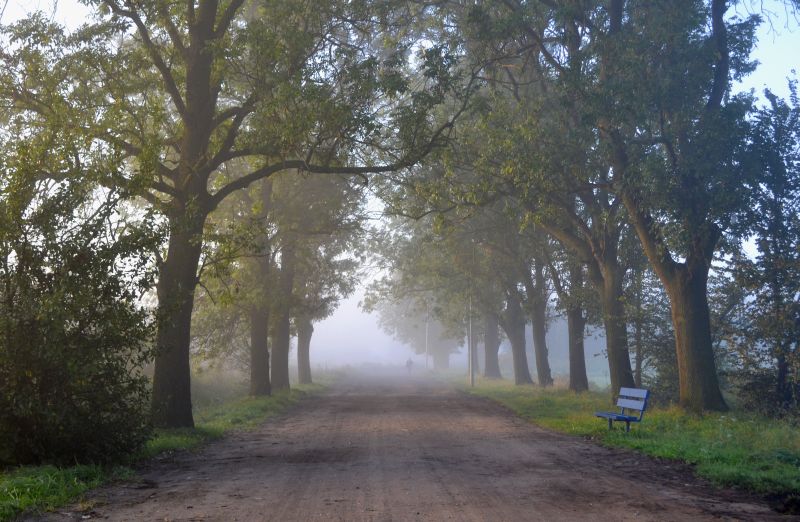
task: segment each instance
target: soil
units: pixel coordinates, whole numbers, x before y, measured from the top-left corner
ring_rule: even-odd
[[[82,506],[38,518],[46,520],[106,520],[357,521],[456,520],[460,521],[691,520],[788,520],[759,499],[737,491],[717,489],[694,476],[689,466],[649,458],[626,450],[603,448],[589,441],[544,430],[526,422],[492,401],[470,396],[418,376],[377,372],[373,376],[343,380],[326,394],[303,401],[282,416],[270,420],[255,431],[237,433],[194,452],[184,452],[146,464],[135,481],[109,486],[92,492]]]

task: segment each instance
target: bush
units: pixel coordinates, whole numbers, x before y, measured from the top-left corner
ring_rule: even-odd
[[[116,200],[105,192],[103,201],[96,201],[97,192],[73,184],[31,181],[23,173],[7,171],[0,198],[0,464],[100,462],[114,461],[142,446],[150,433],[146,412],[148,400],[147,380],[140,371],[150,351],[151,319],[139,303],[146,282],[142,278],[144,259],[137,255],[153,239],[133,230],[119,235],[119,227],[110,225],[115,219]]]

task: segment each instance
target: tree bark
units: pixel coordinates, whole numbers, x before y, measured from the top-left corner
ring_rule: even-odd
[[[281,269],[279,278],[280,306],[277,315],[272,353],[272,386],[274,390],[290,389],[289,366],[289,358],[291,331],[290,329],[292,292],[294,280],[296,255],[295,248],[291,240],[287,240],[283,246],[281,261]]]
[[[526,323],[519,298],[514,289],[509,295],[507,302],[507,308],[501,319],[501,325],[505,331],[511,345],[513,360],[515,384],[520,385],[533,383],[528,366],[527,357],[525,347],[526,343],[525,338],[525,325]]]
[[[484,377],[491,379],[501,379],[502,377],[500,370],[498,354],[500,345],[499,325],[497,315],[489,312],[486,316],[484,335],[484,354],[485,358],[484,371]]]
[[[196,273],[201,251],[203,225],[205,215],[187,221],[179,218],[171,218],[167,257],[160,266],[157,289],[159,303],[156,339],[157,352],[155,360],[152,397],[152,418],[155,426],[169,428],[194,426],[192,412],[190,378],[190,332],[195,289],[197,281]]]
[[[534,285],[529,288],[531,304],[531,313],[534,353],[536,366],[538,385],[541,387],[550,387],[553,383],[552,376],[548,358],[548,350],[546,342],[546,325],[547,299],[545,293],[545,281],[542,263],[537,259],[535,263],[534,272],[535,280]]]
[[[180,158],[173,182],[182,192],[171,201],[167,216],[169,223],[169,236],[167,257],[159,268],[157,291],[159,302],[159,322],[156,336],[157,352],[153,381],[152,410],[153,422],[156,427],[193,427],[190,379],[190,335],[194,293],[197,282],[197,272],[203,240],[203,226],[210,210],[207,188],[207,176],[196,171],[206,160],[216,104],[211,86],[212,53],[201,53],[213,32],[214,12],[205,14],[192,29],[196,38],[186,59],[186,79],[185,108],[182,117],[184,130],[180,140]]]
[[[572,295],[567,297],[569,304],[566,311],[568,326],[569,358],[570,369],[569,384],[570,391],[581,392],[588,390],[588,378],[586,370],[584,338],[585,334],[586,319],[584,316],[582,302],[578,297],[584,286],[584,274],[581,265],[573,260],[569,264],[570,290]]]
[[[298,342],[297,347],[298,369],[299,384],[311,384],[312,380],[310,360],[310,345],[311,339],[314,329],[312,322],[306,316],[296,317],[297,335]]]
[[[625,268],[620,265],[618,250],[622,229],[608,216],[603,217],[602,213],[592,217],[597,225],[581,237],[574,234],[569,230],[546,222],[542,223],[543,228],[570,250],[587,266],[591,285],[599,295],[606,337],[606,344],[612,393],[616,395],[621,387],[630,387],[634,385],[627,339],[627,320],[624,308],[622,286]],[[600,226],[602,218],[606,220],[604,226]]]
[[[261,306],[251,306],[249,315],[250,325],[250,396],[267,396],[271,394],[270,371],[268,341],[269,309]]]
[[[711,334],[710,313],[707,298],[707,285],[709,266],[687,263],[682,269],[676,270],[664,285],[671,302],[673,326],[675,330],[676,346],[680,384],[680,403],[683,407],[695,411],[709,410],[724,411],[728,409],[721,392],[717,375]]]
[[[272,390],[270,379],[269,331],[271,299],[272,295],[270,284],[271,258],[272,252],[268,234],[263,234],[262,243],[253,253],[252,264],[252,276],[260,291],[256,296],[256,302],[251,306],[250,315],[251,347],[250,370],[250,394],[254,396],[270,395]],[[272,180],[264,180],[259,188],[262,206],[260,214],[261,219],[266,219],[270,211],[272,200]]]

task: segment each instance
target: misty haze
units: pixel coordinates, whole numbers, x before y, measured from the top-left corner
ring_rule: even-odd
[[[432,521],[786,520],[800,515],[800,99],[795,61],[800,44],[800,0],[490,0],[433,2],[412,0],[0,0],[0,520]]]

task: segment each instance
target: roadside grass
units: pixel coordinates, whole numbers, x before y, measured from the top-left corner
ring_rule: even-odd
[[[564,389],[541,390],[530,386],[516,386],[510,383],[483,380],[474,389],[466,389],[469,393],[490,398],[508,407],[522,417],[540,426],[564,433],[590,438],[608,446],[631,448],[653,456],[692,463],[697,474],[720,486],[741,488],[770,497],[782,498],[787,505],[795,505],[800,497],[800,436],[797,425],[747,412],[707,413],[700,415],[688,413],[677,407],[648,407],[642,423],[632,425],[630,433],[624,433],[624,424],[615,423],[620,429],[608,430],[606,420],[594,417],[594,411],[614,411],[613,404],[608,393],[590,392],[576,394]]]
[[[78,465],[60,468],[53,466],[28,466],[0,471],[0,521],[11,520],[24,511],[36,512],[51,511],[76,500],[86,491],[110,482],[132,478],[136,474],[130,466],[140,461],[182,450],[193,450],[234,430],[253,430],[268,418],[279,414],[300,400],[325,388],[322,384],[294,386],[290,392],[278,392],[269,397],[242,397],[230,398],[224,402],[210,402],[195,408],[194,414],[196,427],[191,429],[157,430],[138,454],[131,456],[130,462],[118,466]]]

